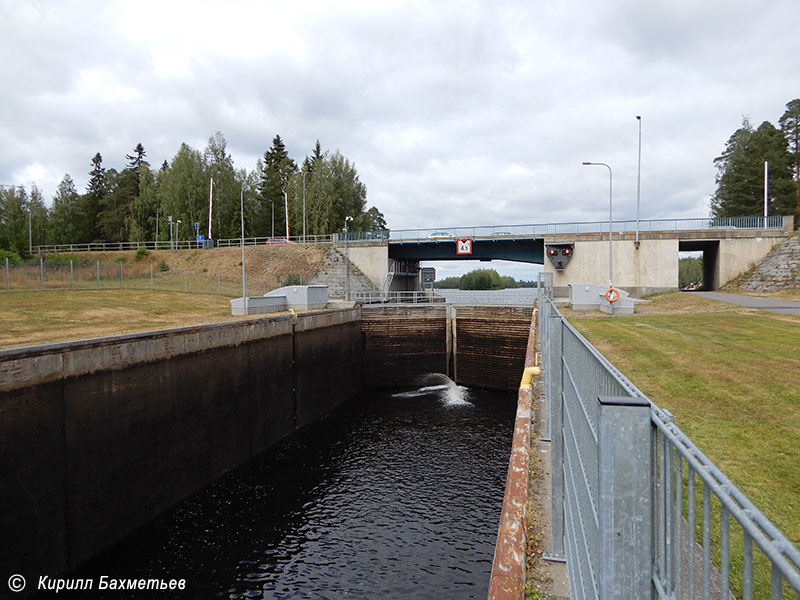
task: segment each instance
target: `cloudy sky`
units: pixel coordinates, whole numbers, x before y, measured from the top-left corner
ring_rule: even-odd
[[[380,208],[392,229],[608,219],[608,170],[580,165],[582,161],[607,162],[614,170],[614,218],[635,216],[638,137],[637,114],[642,116],[641,217],[706,217],[715,176],[713,161],[746,114],[756,126],[766,119],[776,124],[789,100],[800,97],[797,24],[800,13],[798,0],[717,0],[429,1],[294,2],[252,1],[147,1],[0,0],[0,183],[39,185],[48,202],[65,172],[84,191],[93,154],[101,152],[105,166],[121,169],[136,143],[142,142],[153,165],[172,159],[183,141],[200,150],[215,131],[223,132],[237,168],[251,169],[279,132],[292,157],[300,162],[318,138],[324,150],[339,150],[354,163],[368,191],[368,204]]]

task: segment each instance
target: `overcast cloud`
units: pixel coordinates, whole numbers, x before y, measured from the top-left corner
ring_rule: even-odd
[[[706,216],[715,184],[714,160],[746,114],[756,126],[766,119],[776,124],[789,100],[800,97],[797,24],[800,11],[798,0],[655,1],[625,0],[549,2],[384,2],[151,1],[103,2],[0,0],[0,78],[2,82],[0,183],[37,184],[49,203],[59,181],[68,172],[83,192],[93,154],[101,152],[105,166],[121,169],[136,143],[142,142],[152,165],[171,160],[183,141],[200,150],[215,131],[223,131],[237,168],[252,169],[279,132],[293,158],[301,162],[318,138],[324,150],[339,150],[355,164],[368,192],[368,204],[380,208],[392,229],[607,219],[607,170],[581,166],[582,161],[604,161],[614,168],[614,218],[635,216],[638,133],[635,115],[642,115],[642,218]]]

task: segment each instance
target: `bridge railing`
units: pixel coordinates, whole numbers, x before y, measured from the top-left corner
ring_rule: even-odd
[[[671,414],[657,407],[566,321],[544,292],[538,296],[540,334],[544,369],[548,435],[551,441],[553,548],[548,558],[567,561],[571,598],[729,598],[732,590],[742,599],[791,597],[800,592],[800,552],[677,427]]]
[[[462,238],[481,238],[502,240],[519,236],[528,237],[561,234],[607,233],[610,222],[606,221],[487,226],[479,227],[458,227],[427,229],[391,230],[389,241],[444,241]],[[766,220],[762,217],[702,218],[680,219],[661,219],[639,220],[639,232],[679,231],[739,229],[782,229],[784,225],[784,216],[769,216]],[[632,233],[636,231],[636,220],[612,220],[613,233]]]

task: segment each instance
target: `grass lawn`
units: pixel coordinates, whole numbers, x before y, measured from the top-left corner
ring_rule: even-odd
[[[230,298],[215,295],[172,292],[130,290],[49,291],[15,291],[0,293],[0,309],[3,315],[3,327],[0,331],[0,348],[7,348],[78,339],[83,339],[143,331],[242,319],[230,315]]]
[[[655,298],[642,316],[582,318],[579,313],[569,312],[570,322],[656,404],[674,414],[678,425],[796,546],[800,546],[800,318],[742,309],[678,293]]]

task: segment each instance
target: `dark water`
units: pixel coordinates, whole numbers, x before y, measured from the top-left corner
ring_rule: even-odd
[[[136,598],[486,598],[513,428],[516,394],[460,389],[440,375],[419,384],[425,387],[400,394],[369,393],[288,439],[238,470],[230,473],[69,576],[86,578],[186,578],[186,592],[81,592],[81,597]]]

